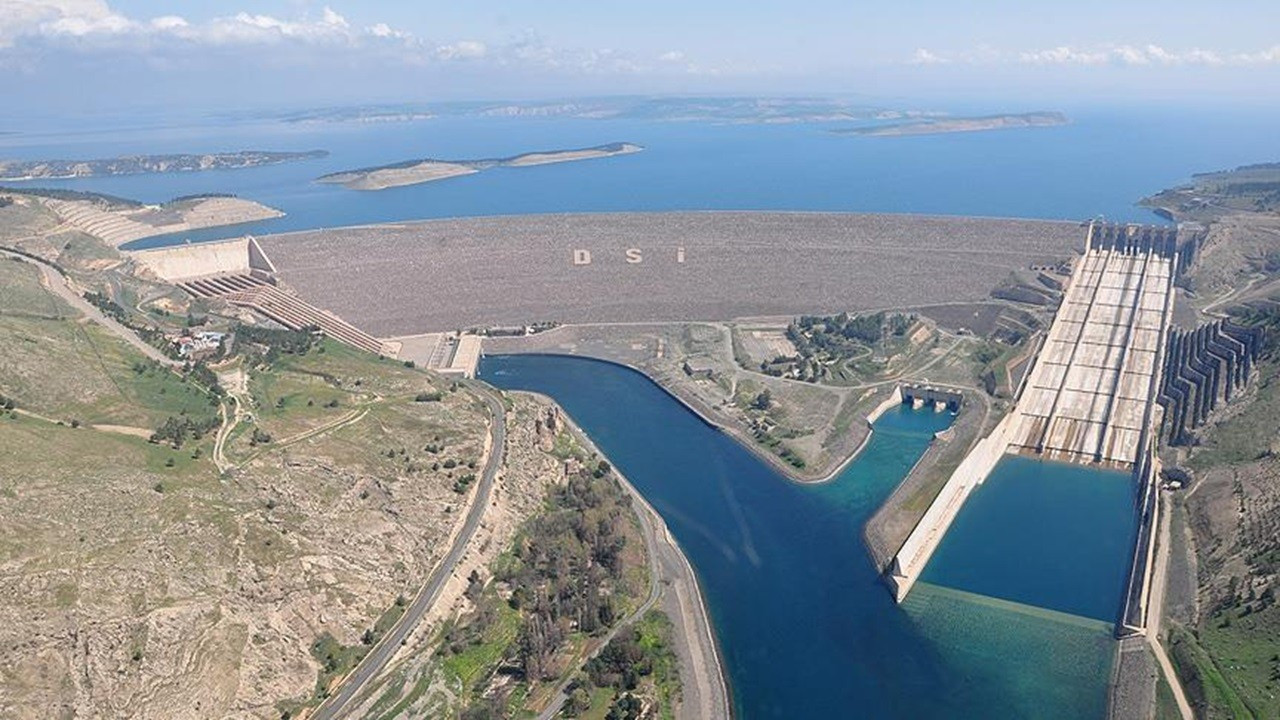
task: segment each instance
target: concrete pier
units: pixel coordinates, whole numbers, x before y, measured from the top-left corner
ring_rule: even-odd
[[[1172,313],[1173,289],[1178,270],[1187,266],[1179,251],[1195,248],[1196,238],[1180,239],[1177,229],[1089,223],[1086,230],[1085,254],[1077,260],[1056,317],[1028,375],[1023,380],[1015,406],[986,439],[981,440],[950,477],[896,555],[886,577],[898,601],[905,599],[973,489],[983,482],[1005,453],[1025,453],[1056,460],[1132,471],[1143,488],[1141,536],[1136,548],[1123,622],[1141,628],[1145,617],[1146,578],[1151,546],[1149,528],[1154,516],[1153,504],[1156,410]]]

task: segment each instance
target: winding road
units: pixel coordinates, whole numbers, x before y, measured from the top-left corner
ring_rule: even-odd
[[[87,301],[69,285],[67,278],[53,265],[27,254],[0,248],[0,255],[35,265],[41,270],[45,287],[62,299],[90,320],[100,325],[134,347],[150,359],[170,368],[181,368],[183,364],[166,356],[157,349],[144,341],[133,331],[106,315],[98,308]]]
[[[419,592],[400,619],[344,680],[335,693],[322,703],[310,717],[314,720],[332,720],[341,717],[353,707],[356,696],[383,670],[433,605],[456,568],[481,522],[485,509],[489,506],[491,492],[498,472],[503,464],[506,435],[506,410],[502,398],[496,391],[481,383],[469,381],[465,384],[476,391],[490,408],[492,415],[490,452],[474,497],[463,526],[448,553],[428,578]]]

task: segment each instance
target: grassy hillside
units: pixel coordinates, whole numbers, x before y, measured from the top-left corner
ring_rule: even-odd
[[[1197,611],[1189,627],[1175,627],[1170,637],[1173,658],[1198,716],[1206,718],[1280,718],[1280,608],[1275,599],[1280,590],[1280,464],[1276,454],[1280,449],[1280,356],[1273,338],[1259,364],[1259,374],[1248,394],[1203,433],[1201,444],[1192,451],[1189,463],[1196,471],[1197,480],[1183,502],[1193,535],[1198,572]]]
[[[146,362],[135,350],[45,292],[31,265],[0,260],[0,393],[16,407],[0,412],[0,593],[0,676],[6,718],[86,715],[190,717],[237,715],[278,719],[282,707],[311,703],[325,691],[325,668],[312,649],[323,638],[358,649],[367,631],[379,631],[402,595],[411,595],[442,555],[471,490],[459,480],[484,460],[487,414],[476,396],[435,376],[324,341],[302,353],[269,358],[250,347],[218,372],[246,380],[221,401],[199,374],[182,375]],[[172,418],[212,424],[209,430],[180,444],[148,441],[152,432]],[[212,457],[222,408],[234,418],[234,395],[242,411],[227,446],[228,472],[220,472]]]

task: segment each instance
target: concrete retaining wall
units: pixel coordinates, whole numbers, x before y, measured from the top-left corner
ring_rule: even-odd
[[[868,425],[873,425],[883,413],[892,408],[903,403],[904,399],[901,385],[896,387],[891,395],[868,414],[866,418]]]
[[[166,281],[175,282],[223,274],[248,274],[254,271],[273,273],[276,269],[254,238],[247,237],[226,241],[175,246],[131,252],[129,254]]]
[[[970,492],[984,481],[1005,454],[1017,423],[1018,415],[1014,412],[1004,418],[989,435],[978,443],[955,470],[899,551],[890,568],[889,583],[899,603],[905,598],[962,507]]]

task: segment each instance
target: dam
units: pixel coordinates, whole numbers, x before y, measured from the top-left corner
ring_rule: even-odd
[[[893,559],[886,576],[897,601],[905,600],[974,490],[1010,455],[1129,474],[1136,490],[1139,527],[1121,619],[1121,627],[1138,632],[1145,626],[1146,572],[1153,541],[1150,531],[1155,511],[1155,445],[1161,421],[1162,374],[1170,329],[1175,278],[1186,265],[1180,253],[1194,251],[1196,238],[1181,241],[1176,228],[1127,226],[1091,222],[1087,225],[1084,254],[1076,260],[1063,300],[1013,408],[988,436],[980,440],[952,474]]]

